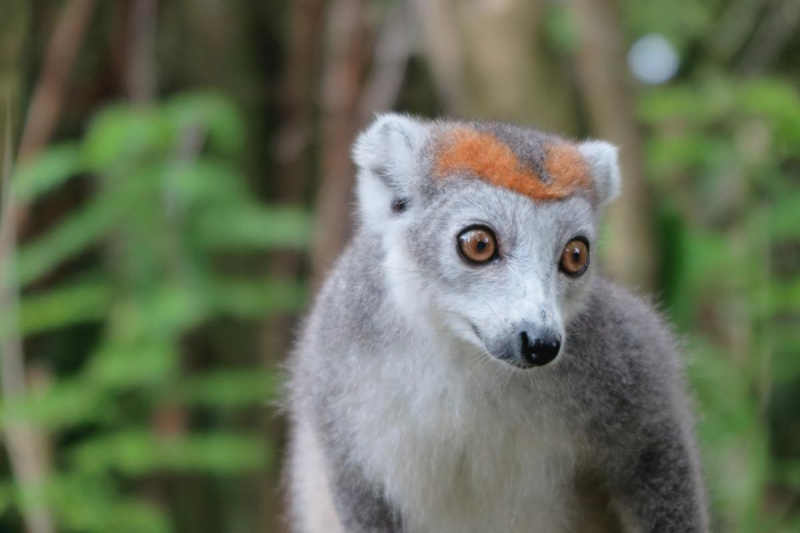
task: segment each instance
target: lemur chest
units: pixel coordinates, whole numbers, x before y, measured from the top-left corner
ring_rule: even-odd
[[[410,532],[475,532],[498,531],[528,533],[537,531],[548,532],[566,531],[568,525],[572,461],[568,454],[557,450],[525,446],[522,439],[506,434],[501,438],[496,436],[497,448],[488,443],[470,441],[452,444],[456,446],[451,454],[440,449],[448,443],[437,443],[426,449],[422,442],[418,454],[431,453],[438,456],[420,464],[410,454],[404,459],[420,466],[416,472],[394,470],[393,494],[395,499],[405,511]]]
[[[401,511],[408,529],[413,532],[477,532],[496,531],[528,533],[537,531],[556,532],[567,530],[571,497],[570,490],[574,467],[574,439],[567,424],[546,411],[531,412],[529,402],[519,401],[512,395],[522,393],[506,382],[505,387],[488,390],[457,382],[448,387],[438,387],[422,378],[413,395],[397,394],[373,405],[371,411],[378,431],[370,431],[369,448],[363,451],[368,470],[385,488],[390,501]]]

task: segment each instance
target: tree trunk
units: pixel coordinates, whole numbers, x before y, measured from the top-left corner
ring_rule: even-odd
[[[17,207],[9,194],[14,163],[14,140],[16,128],[11,124],[19,115],[23,56],[22,52],[29,34],[30,8],[25,0],[11,2],[6,5],[0,27],[0,129],[1,146],[0,159],[0,274],[0,320],[7,327],[0,346],[0,388],[3,404],[12,404],[26,396],[28,389],[23,341],[17,328],[20,288],[16,283],[13,267],[17,242]],[[50,533],[55,531],[55,525],[49,509],[41,499],[49,476],[50,466],[49,442],[45,431],[21,419],[4,428],[4,441],[15,484],[22,490],[24,499],[30,498],[21,509],[26,529],[32,533]]]
[[[323,113],[322,119],[323,137],[322,160],[322,177],[317,196],[315,238],[312,253],[313,280],[318,282],[342,250],[350,234],[350,210],[354,177],[354,170],[350,157],[350,146],[359,126],[356,119],[360,100],[370,60],[371,50],[365,0],[334,0],[329,9],[327,53],[325,59],[322,101]]]
[[[641,132],[635,114],[635,95],[625,62],[626,53],[623,38],[624,33],[614,0],[570,0],[568,4],[581,36],[576,55],[581,89],[587,105],[589,117],[594,134],[615,144],[620,147],[620,164],[623,177],[622,194],[610,208],[608,216],[609,228],[609,243],[606,255],[606,265],[612,277],[628,286],[647,291],[653,289],[656,282],[658,255],[654,241],[653,212],[650,192],[644,177],[644,158]]]
[[[319,81],[318,69],[319,57],[323,48],[323,31],[328,0],[297,0],[292,3],[287,15],[290,28],[285,70],[280,89],[281,126],[276,133],[275,158],[278,168],[275,186],[275,201],[287,205],[305,205],[311,177],[315,169],[310,148],[314,134],[314,113]],[[295,315],[271,316],[262,326],[259,345],[260,359],[265,366],[273,368],[284,360],[289,350],[297,318]],[[279,481],[276,476],[262,476],[261,483],[258,530],[266,532],[284,532],[288,528],[280,518],[286,515],[282,506],[283,498],[277,497]],[[307,253],[295,250],[274,251],[268,275],[270,279],[286,279],[292,282],[301,281]],[[261,421],[262,432],[277,437],[285,431],[284,419],[277,419],[271,411]]]
[[[16,134],[20,129],[22,113],[22,80],[25,67],[23,59],[25,57],[24,50],[28,44],[28,40],[30,24],[30,4],[28,0],[8,0],[4,3],[3,15],[0,19],[0,147],[6,146],[6,130],[5,125],[9,119],[12,125],[11,132],[14,139],[18,138]],[[0,169],[5,168],[4,155],[0,149]]]
[[[455,0],[415,0],[417,15],[424,35],[425,51],[432,66],[431,70],[448,112],[468,118],[502,120],[572,136],[577,133],[577,119],[566,71],[542,46],[545,2],[526,0],[478,0],[470,2],[459,2]]]

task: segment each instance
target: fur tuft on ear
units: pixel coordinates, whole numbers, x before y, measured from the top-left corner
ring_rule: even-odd
[[[616,146],[603,141],[588,141],[580,144],[579,149],[589,166],[598,199],[601,204],[606,204],[612,201],[621,191],[621,176],[618,161],[618,150]]]
[[[379,222],[394,213],[401,213],[409,206],[413,205],[419,182],[422,178],[421,163],[421,153],[428,138],[429,128],[425,122],[408,116],[394,113],[380,114],[369,127],[359,135],[353,146],[353,159],[359,170],[357,190],[359,213],[365,222]]]

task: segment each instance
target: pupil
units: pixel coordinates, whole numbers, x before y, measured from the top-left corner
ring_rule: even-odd
[[[481,240],[482,241],[478,241],[476,247],[478,252],[483,252],[486,248],[487,244],[485,241]]]
[[[575,248],[572,253],[572,259],[575,263],[579,262],[581,255],[580,250],[576,248]]]

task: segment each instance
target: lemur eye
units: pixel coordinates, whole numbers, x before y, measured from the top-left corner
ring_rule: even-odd
[[[562,254],[559,266],[561,271],[570,276],[577,277],[583,274],[589,266],[589,244],[585,237],[577,237],[569,241],[565,247]]]
[[[484,263],[496,257],[497,246],[495,235],[489,228],[481,226],[473,226],[462,231],[458,237],[458,246],[461,253],[466,260],[473,263]]]

